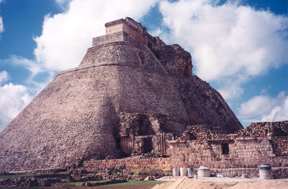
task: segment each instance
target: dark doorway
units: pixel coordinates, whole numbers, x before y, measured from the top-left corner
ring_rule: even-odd
[[[153,149],[152,141],[152,137],[148,137],[150,138],[144,138],[144,153],[148,153],[152,151]]]
[[[152,48],[152,43],[148,41],[148,46],[151,50]]]
[[[229,144],[227,143],[222,143],[222,154],[229,154]]]

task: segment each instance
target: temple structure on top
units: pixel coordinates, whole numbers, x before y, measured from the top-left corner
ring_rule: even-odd
[[[137,43],[146,45],[151,47],[152,43],[156,44],[155,43],[155,41],[153,37],[146,32],[146,28],[144,27],[139,23],[130,18],[127,17],[127,18],[114,21],[106,23],[105,25],[106,29],[106,34],[107,35],[94,38],[93,39],[93,46],[97,46],[100,45],[107,43],[123,41],[127,41],[127,42],[131,41],[131,39],[137,42]]]

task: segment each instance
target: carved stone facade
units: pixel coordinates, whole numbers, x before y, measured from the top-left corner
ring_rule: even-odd
[[[202,165],[208,166],[211,168],[257,168],[262,164],[268,163],[273,167],[288,167],[288,131],[288,121],[284,121],[280,122],[267,122],[251,123],[248,127],[233,134],[218,134],[208,129],[204,126],[189,126],[182,137],[177,140],[167,142],[170,144],[171,163],[172,167],[190,167],[188,166],[198,167]]]
[[[219,134],[202,125],[188,126],[183,135],[175,140],[170,140],[166,139],[166,152],[171,155],[166,158],[144,158],[142,157],[127,159],[88,160],[83,163],[84,167],[92,170],[98,168],[118,166],[122,165],[129,169],[146,169],[161,168],[171,173],[172,168],[193,167],[195,171],[201,166],[208,166],[215,177],[218,174],[228,177],[240,177],[244,174],[248,177],[259,177],[259,165],[268,163],[272,168],[272,174],[273,178],[288,178],[288,131],[288,121],[282,121],[280,122],[264,122],[252,123],[246,128],[241,130],[234,134]]]

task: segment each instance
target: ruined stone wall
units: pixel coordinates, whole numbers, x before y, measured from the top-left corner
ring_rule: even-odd
[[[183,134],[182,141],[170,141],[170,145],[171,163],[173,167],[190,166],[198,166],[203,165],[214,168],[255,168],[264,163],[268,163],[273,167],[288,166],[287,146],[286,148],[288,137],[284,136],[286,132],[285,130],[287,121],[281,122],[267,122],[253,123],[248,127],[233,134],[225,135],[227,134],[218,134],[208,129],[204,126],[194,126],[188,127],[187,131]],[[227,153],[222,153],[225,151],[223,146],[228,149]],[[284,128],[281,133],[281,128]],[[276,135],[283,135],[281,136],[274,136]]]
[[[238,151],[237,156],[233,156],[236,154],[231,152],[231,154],[227,155],[221,154],[221,151],[214,151],[213,147],[208,143],[188,142],[190,143],[174,144],[171,150],[171,163],[172,167],[192,167],[207,166],[211,168],[257,168],[262,164],[267,163],[274,167],[288,166],[288,156],[284,156],[272,157],[267,154],[256,154],[260,151],[255,151],[255,149],[259,148],[265,148],[266,146],[260,143],[250,144],[246,144],[248,149],[243,148],[242,151]],[[232,145],[229,150],[233,151]]]
[[[170,158],[149,158],[145,159],[119,159],[99,160],[92,160],[86,161],[83,163],[83,167],[86,168],[105,168],[114,167],[125,166],[127,170],[128,169],[172,169],[170,162]]]
[[[259,168],[220,168],[213,168],[211,169],[210,170],[212,175],[214,176],[221,175],[225,177],[242,177],[242,175],[244,175],[249,178],[259,178]],[[288,178],[288,167],[272,167],[272,178],[276,179],[287,178]]]
[[[273,152],[274,152],[276,156],[288,156],[288,121],[279,121],[275,122],[260,122],[252,123],[244,130],[239,131],[239,134],[243,136],[264,137],[268,137],[270,140],[273,148]]]
[[[230,153],[232,157],[237,159],[238,158],[247,160],[252,158],[254,159],[255,158],[259,159],[260,158],[264,158],[275,157],[275,155],[273,152],[272,144],[268,138],[251,138],[253,139],[247,138],[236,138],[236,139],[235,143],[230,145],[230,150],[229,155]]]
[[[275,155],[280,156],[288,156],[288,137],[286,136],[276,136],[272,137],[271,141]]]

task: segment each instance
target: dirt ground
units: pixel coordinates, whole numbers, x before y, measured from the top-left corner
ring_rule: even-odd
[[[104,186],[88,187],[78,187],[74,188],[74,187],[70,189],[85,189],[83,188],[92,189],[150,189],[153,187],[149,186],[136,186],[138,187],[132,186],[115,186],[112,185],[108,186]],[[56,188],[54,189],[58,189],[60,188]]]
[[[186,178],[180,178],[176,180],[172,181],[159,185],[154,186],[153,189],[226,189],[224,188],[231,189],[288,189],[288,179],[267,180],[253,179],[230,178],[211,178],[213,177],[198,179],[196,180],[185,177]]]

